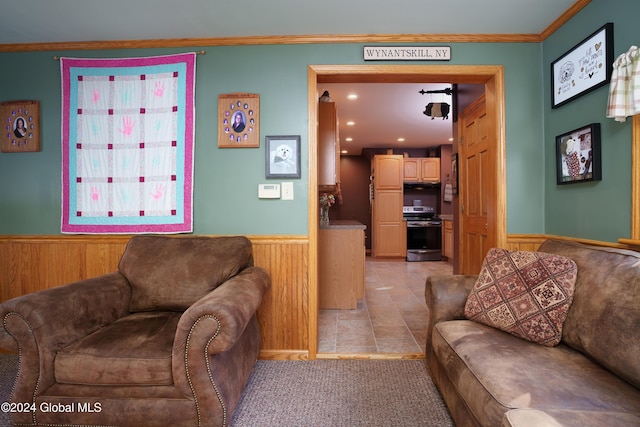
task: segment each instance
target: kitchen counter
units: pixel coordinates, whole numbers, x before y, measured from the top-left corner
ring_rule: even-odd
[[[365,291],[365,240],[364,231],[367,226],[356,221],[346,221],[336,220],[325,226],[321,226],[318,235],[318,270],[319,304],[320,309],[357,309],[357,300],[363,298]]]
[[[452,214],[442,214],[438,216],[443,220],[449,221],[453,221],[454,219],[454,215]]]
[[[354,220],[331,220],[328,225],[320,225],[319,228],[322,229],[366,229],[366,225]]]

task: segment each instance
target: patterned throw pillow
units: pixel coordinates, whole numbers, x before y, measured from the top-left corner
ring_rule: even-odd
[[[540,252],[510,251],[503,249],[493,248],[488,251],[477,280],[466,302],[464,313],[468,319],[505,331],[518,337],[550,347],[560,344],[562,327],[573,299],[577,270],[575,262],[567,257]]]

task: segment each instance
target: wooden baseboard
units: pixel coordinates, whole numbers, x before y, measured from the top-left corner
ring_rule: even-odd
[[[305,350],[261,350],[259,355],[259,359],[264,360],[309,360],[309,352]]]

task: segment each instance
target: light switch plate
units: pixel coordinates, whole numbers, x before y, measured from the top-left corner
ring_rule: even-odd
[[[259,184],[258,193],[258,197],[262,199],[266,198],[269,199],[276,199],[280,198],[280,184]]]
[[[293,182],[282,182],[281,185],[281,199],[284,200],[293,200],[294,198],[294,193]]]

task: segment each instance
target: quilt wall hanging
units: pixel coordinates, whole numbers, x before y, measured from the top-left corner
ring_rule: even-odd
[[[195,52],[175,55],[138,58],[97,59],[61,58],[62,102],[62,217],[61,232],[66,233],[108,234],[173,233],[192,232],[194,128],[195,114]]]

